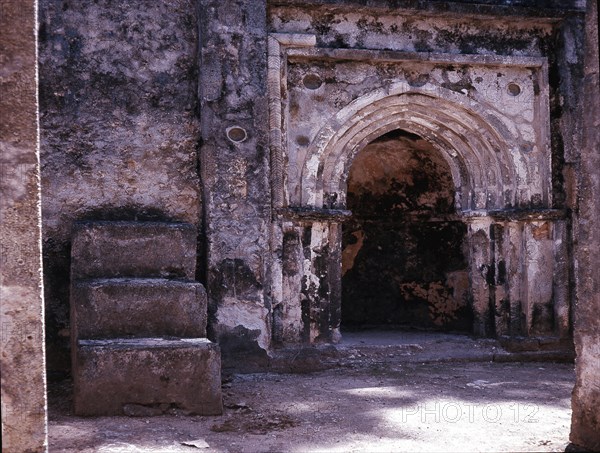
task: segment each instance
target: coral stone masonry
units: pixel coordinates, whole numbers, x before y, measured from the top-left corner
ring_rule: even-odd
[[[577,381],[574,389],[571,441],[576,448],[599,449],[599,257],[598,75],[597,0],[174,0],[166,2],[95,0],[6,0],[0,3],[0,106],[2,273],[2,406],[3,452],[45,450],[45,372],[50,383],[73,377],[75,412],[82,415],[220,414],[221,410],[221,363],[226,370],[264,369],[323,351],[334,351],[351,331],[425,330],[491,339],[526,357],[576,354]]]

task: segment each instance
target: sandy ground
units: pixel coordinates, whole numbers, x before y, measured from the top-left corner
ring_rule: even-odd
[[[429,342],[430,349],[444,343],[444,360],[433,360],[430,354],[420,363],[419,354],[427,355],[427,348],[409,342],[392,349],[380,349],[376,361],[372,355],[372,348],[377,346],[378,339],[367,341],[369,347],[360,349],[361,340],[354,338],[347,347],[346,360],[338,360],[333,369],[303,374],[264,373],[228,375],[223,384],[225,411],[223,416],[205,417],[176,415],[145,418],[112,417],[78,418],[70,413],[69,382],[51,385],[49,395],[50,410],[49,439],[51,452],[281,452],[496,451],[564,451],[568,443],[570,420],[570,396],[574,383],[573,365],[552,363],[499,363],[481,360],[481,354],[475,354],[475,361],[465,361],[466,354],[493,346],[466,338],[443,336]],[[452,360],[446,350],[454,350],[460,359]]]

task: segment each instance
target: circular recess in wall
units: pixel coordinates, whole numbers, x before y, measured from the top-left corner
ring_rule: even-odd
[[[526,154],[532,152],[534,148],[534,145],[530,143],[525,143],[520,146],[521,152],[525,153]]]
[[[521,92],[521,87],[517,84],[513,82],[508,84],[507,89],[508,93],[512,96],[518,96]]]
[[[233,126],[226,129],[226,132],[228,139],[235,143],[239,143],[243,142],[248,138],[247,133],[245,129],[239,126]]]
[[[315,90],[319,88],[323,83],[322,79],[316,74],[307,74],[303,79],[303,83],[306,88],[308,89]]]
[[[303,135],[300,135],[296,137],[296,143],[300,146],[305,147],[309,145],[310,144],[310,140],[307,136]]]
[[[409,73],[406,78],[409,85],[413,87],[421,87],[428,83],[429,79],[429,75],[427,74],[421,74],[413,72]]]

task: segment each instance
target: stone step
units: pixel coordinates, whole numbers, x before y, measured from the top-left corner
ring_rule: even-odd
[[[195,276],[197,239],[196,229],[193,225],[184,223],[111,221],[75,222],[72,229],[71,269],[71,279],[122,277],[145,277],[184,278],[193,280]]]
[[[207,299],[204,287],[200,282],[160,279],[148,279],[114,278],[112,279],[94,279],[74,281],[71,288],[71,332],[73,340],[80,339],[167,336],[190,338],[199,338],[206,337],[207,308]]]
[[[73,378],[74,382],[74,410],[76,415],[88,416],[115,415],[158,415],[164,413],[195,415],[218,415],[222,413],[222,405],[219,346],[206,339],[179,339],[146,338],[140,339],[78,340],[74,356]]]

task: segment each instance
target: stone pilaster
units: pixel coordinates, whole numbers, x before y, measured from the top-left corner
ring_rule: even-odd
[[[595,451],[600,450],[600,387],[599,383],[600,369],[600,273],[600,228],[598,224],[600,217],[600,106],[597,101],[600,97],[598,39],[598,9],[597,0],[588,0],[587,5],[586,32],[586,63],[585,67],[583,120],[584,126],[584,146],[581,153],[580,176],[578,183],[579,197],[574,236],[575,237],[576,303],[574,309],[574,337],[576,352],[576,381],[572,401],[572,422],[570,440],[576,445]]]
[[[226,361],[229,353],[263,352],[271,346],[271,304],[269,286],[269,244],[271,213],[271,200],[268,134],[266,2],[200,0],[200,71],[199,90],[202,144],[201,151],[201,171],[204,195],[207,247],[207,288],[209,297],[210,335],[222,346]]]

